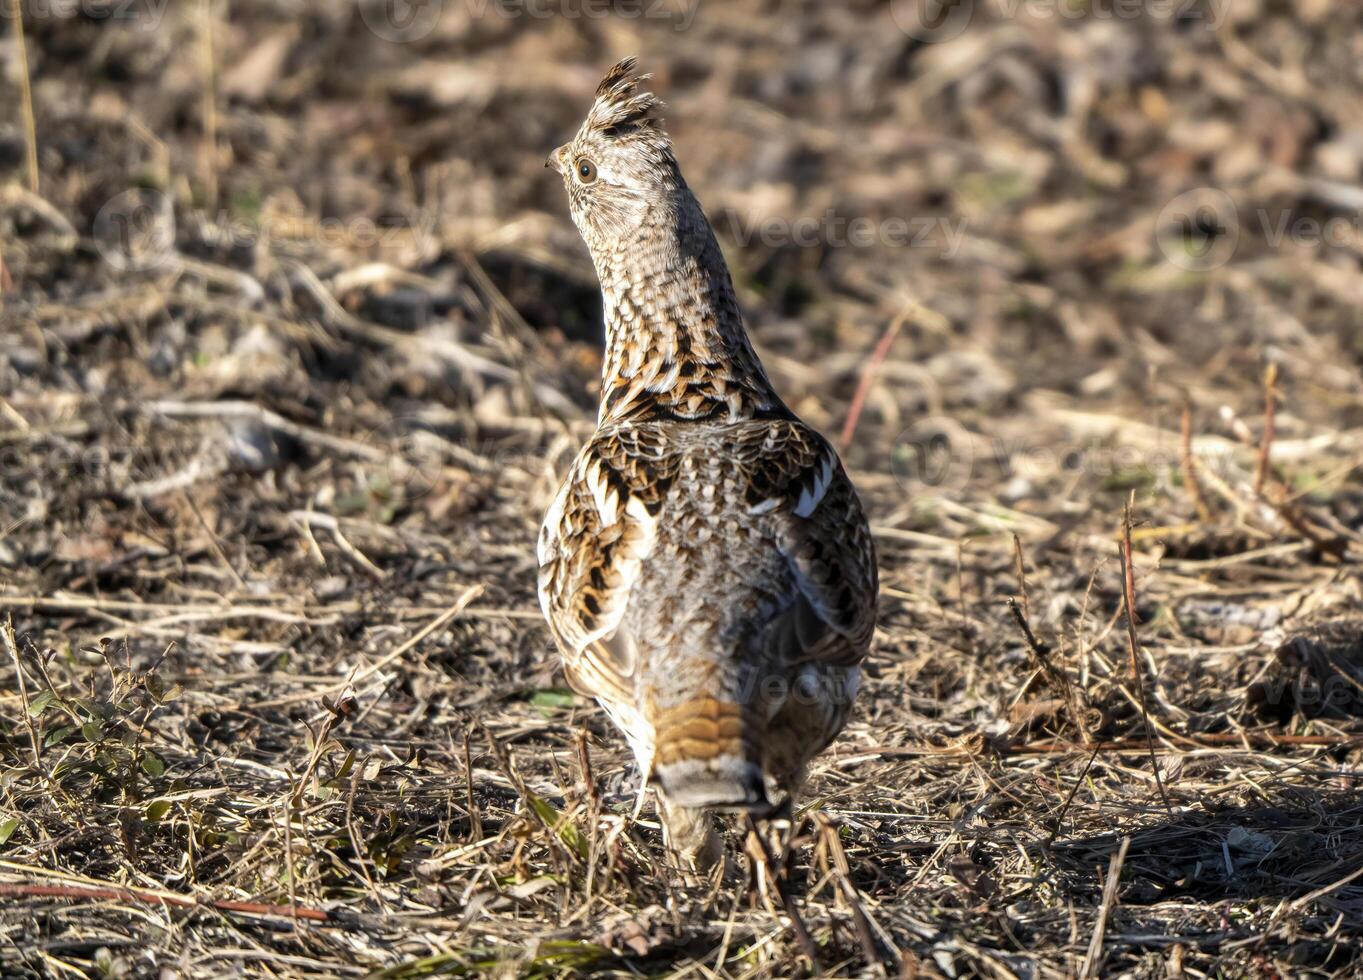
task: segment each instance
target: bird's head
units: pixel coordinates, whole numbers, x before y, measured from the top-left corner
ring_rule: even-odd
[[[651,93],[638,91],[639,84],[650,76],[634,74],[635,58],[626,58],[610,69],[596,89],[595,100],[584,123],[572,141],[553,151],[545,165],[559,171],[569,194],[571,217],[593,253],[608,252],[629,241],[651,211],[673,207],[679,191],[684,188],[670,140],[653,112],[663,104]]]

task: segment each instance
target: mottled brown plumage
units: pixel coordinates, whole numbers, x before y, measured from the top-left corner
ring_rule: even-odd
[[[830,444],[791,413],[774,391],[745,333],[728,272],[710,226],[681,175],[668,138],[655,116],[657,98],[639,91],[632,58],[612,67],[580,132],[548,160],[563,176],[574,221],[589,247],[603,290],[607,337],[598,430],[579,454],[544,520],[538,547],[540,600],[573,688],[597,698],[627,736],[644,775],[661,793],[670,841],[694,863],[706,864],[718,854],[707,810],[740,809],[763,813],[793,798],[809,759],[827,745],[846,722],[875,622],[876,572],[871,539],[857,496]]]

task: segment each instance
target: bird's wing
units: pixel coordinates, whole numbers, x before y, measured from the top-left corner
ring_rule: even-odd
[[[544,519],[538,543],[538,589],[542,609],[564,660],[567,679],[578,692],[616,702],[629,702],[636,659],[633,640],[621,626],[631,592],[656,539],[658,513],[668,480],[668,463],[638,432],[600,433],[581,451]]]
[[[749,423],[715,441],[730,480],[719,480],[743,495],[727,504],[741,521],[764,528],[758,536],[784,556],[790,579],[790,594],[759,634],[767,662],[793,666],[809,663],[851,667],[865,656],[874,629],[877,575],[869,530],[858,499],[834,450],[821,436],[795,419]],[[683,457],[668,451],[666,435],[655,426],[624,426],[600,433],[582,450],[545,518],[539,541],[539,599],[563,658],[569,682],[582,693],[616,702],[630,702],[637,658],[634,641],[622,624],[630,596],[659,535],[662,504]]]
[[[866,655],[875,626],[878,579],[872,538],[858,498],[833,448],[818,433],[798,421],[768,424],[748,438],[745,467],[748,474],[745,504],[750,514],[767,515],[779,549],[787,559],[793,583],[791,600],[763,632],[762,644],[770,662],[794,665],[813,662],[842,666],[855,665]]]

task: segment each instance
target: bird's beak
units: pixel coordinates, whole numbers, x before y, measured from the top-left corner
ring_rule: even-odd
[[[568,147],[564,144],[552,152],[545,163],[545,168],[551,168],[561,174],[565,173],[565,160]]]

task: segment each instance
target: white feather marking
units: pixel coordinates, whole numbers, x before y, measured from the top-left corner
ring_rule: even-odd
[[[831,482],[832,474],[832,462],[830,457],[825,455],[819,471],[812,485],[802,492],[794,512],[797,517],[806,518],[812,514],[824,497]]]
[[[598,460],[586,473],[587,484],[592,494],[602,527],[608,527],[614,524],[618,517],[619,495],[609,484],[602,470],[602,465]]]
[[[626,377],[634,378],[643,368],[645,355],[645,351],[642,345],[633,345],[628,352],[628,356],[624,373]]]
[[[571,479],[560,487],[544,517],[537,543],[537,560],[541,566],[546,565],[555,555],[567,497],[571,486]]]
[[[859,667],[852,667],[847,671],[844,691],[846,699],[849,704],[854,701],[860,688],[861,676],[861,672]]]
[[[552,609],[551,580],[546,567],[542,566],[538,575],[537,588],[539,602],[544,618],[552,623]]]
[[[747,513],[755,516],[768,513],[781,504],[781,498],[775,497],[769,497],[756,504],[749,507]]]
[[[669,392],[675,387],[681,371],[681,362],[673,363],[669,371],[660,378],[656,379],[648,385],[647,390],[654,393]]]
[[[740,421],[743,416],[744,404],[742,394],[737,392],[727,396],[725,400],[729,411],[729,422],[734,423]]]
[[[598,628],[577,637],[575,645],[579,657],[587,647],[599,640],[612,635],[618,626],[623,610],[619,610],[615,615],[611,615],[612,610],[603,610],[602,617],[603,623]]]
[[[574,639],[574,645],[579,652],[592,643],[612,636],[623,618],[629,595],[640,574],[643,560],[648,556],[656,539],[657,523],[639,498],[631,496],[624,507],[630,523],[626,539],[610,571],[616,581],[606,596],[596,621],[596,628]]]
[[[641,712],[630,704],[612,702],[600,696],[597,700],[619,730],[623,732],[636,760],[640,776],[639,792],[633,816],[637,819],[646,798],[653,762],[655,742],[653,729]]]
[[[656,518],[650,514],[642,499],[636,496],[631,496],[626,505],[625,512],[639,527],[642,538],[646,539],[648,547],[651,547],[656,530]]]

